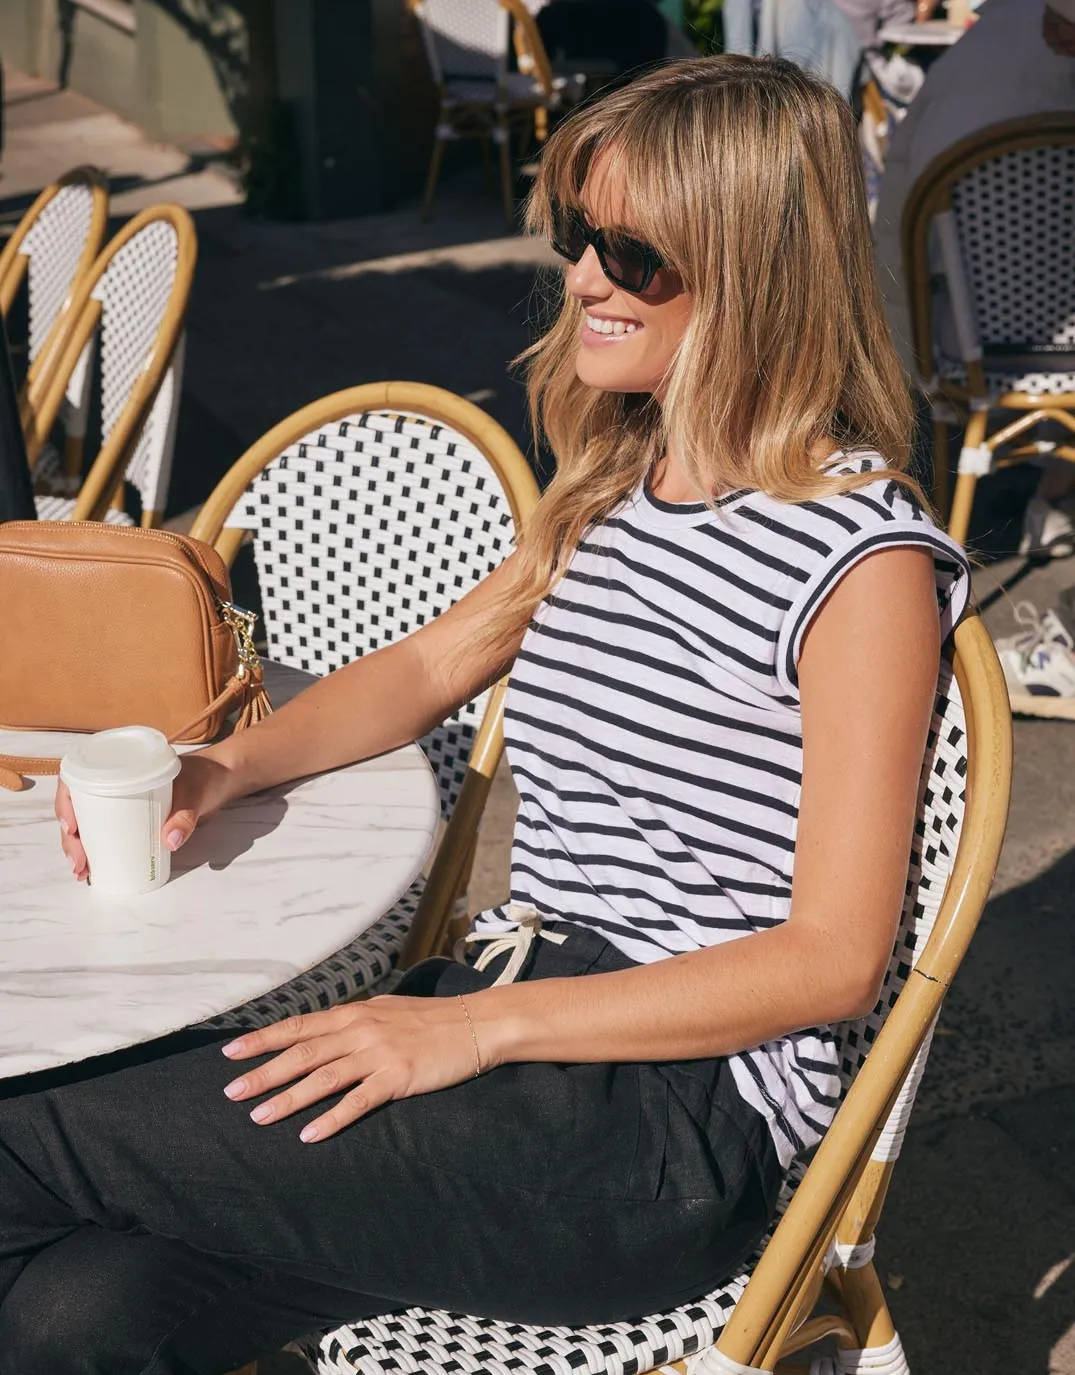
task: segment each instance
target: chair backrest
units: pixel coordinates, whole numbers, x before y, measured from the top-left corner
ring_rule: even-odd
[[[500,0],[513,22],[513,37],[517,63],[520,72],[534,78],[545,97],[552,97],[555,87],[554,73],[540,31],[534,18],[534,13],[543,6],[537,0]]]
[[[109,202],[107,181],[96,168],[84,166],[73,169],[41,192],[22,219],[0,255],[0,311],[6,319],[24,278],[27,282],[29,315],[28,355],[31,366],[41,357],[50,334],[54,332],[79,282],[97,256],[106,236]]]
[[[939,261],[948,291],[960,356],[964,363],[1011,361],[1026,369],[1028,355],[1041,358],[1041,371],[1049,371],[1050,353],[1067,357],[1055,370],[1070,373],[1075,352],[1075,242],[1070,231],[1075,211],[1075,112],[1005,122],[986,128],[948,150],[924,170],[908,197],[902,223],[906,280],[910,297],[916,357],[923,378],[933,376],[935,351],[932,280]]]
[[[419,22],[434,79],[443,86],[458,78],[489,81],[491,90],[502,81],[507,69],[509,34],[509,13],[495,0],[420,0],[411,6]]]
[[[717,1346],[722,1358],[769,1369],[792,1326],[816,1290],[826,1255],[835,1237],[849,1246],[870,1238],[902,1140],[942,999],[965,953],[987,899],[1003,841],[1011,785],[1011,719],[1006,687],[994,647],[978,616],[970,616],[956,629],[953,669],[943,677],[928,741],[903,919],[880,1001],[867,1019],[840,1029],[842,1073],[851,1087],[784,1214]]]
[[[196,234],[190,216],[180,206],[162,205],[145,210],[128,222],[98,257],[71,305],[71,322],[62,342],[60,359],[45,386],[31,391],[24,419],[29,457],[32,463],[51,427],[75,369],[86,365],[88,347],[99,336],[102,446],[78,497],[74,518],[98,518],[124,476],[140,491],[144,516],[161,511],[166,497],[183,356],[182,334],[196,256]]]
[[[213,494],[191,533],[215,544],[230,565],[244,539],[252,541],[270,659],[323,675],[418,628],[457,600],[510,553],[513,533],[537,501],[537,487],[526,461],[506,431],[476,406],[440,389],[419,384],[391,383],[363,385],[322,399],[279,424],[240,459]],[[449,816],[462,787],[469,755],[489,694],[481,694],[421,741],[438,778],[444,816]]]

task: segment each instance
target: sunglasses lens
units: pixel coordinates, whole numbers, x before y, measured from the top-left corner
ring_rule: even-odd
[[[607,232],[604,237],[603,265],[608,276],[618,285],[629,291],[640,291],[649,275],[650,253],[646,246],[627,236]]]
[[[575,263],[579,261],[585,252],[587,245],[584,223],[577,211],[556,204],[553,209],[552,244],[554,251],[569,261]]]

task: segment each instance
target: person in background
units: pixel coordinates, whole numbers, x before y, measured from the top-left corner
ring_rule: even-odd
[[[862,58],[862,47],[851,25],[834,0],[725,0],[722,13],[725,52],[745,55],[780,57],[829,82],[849,101],[854,97]]]
[[[890,326],[905,366],[913,373],[910,316],[902,270],[901,221],[907,197],[921,173],[950,147],[991,125],[1034,115],[1075,110],[1075,0],[985,0],[975,26],[932,65],[905,118],[894,128],[888,148],[874,228],[880,283]],[[1075,529],[1059,503],[1075,488],[1071,466],[1062,461],[1045,467],[1036,496],[1028,503],[1020,552],[1030,556],[1066,556],[1075,552]],[[944,335],[943,302],[938,302],[937,330]]]

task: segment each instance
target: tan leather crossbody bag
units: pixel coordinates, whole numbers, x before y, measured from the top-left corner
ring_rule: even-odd
[[[229,574],[217,551],[203,542],[167,532],[86,522],[26,522],[0,524],[0,729],[91,732],[131,724],[154,726],[175,743],[206,743],[216,738],[231,712],[239,711],[235,729],[243,729],[271,711],[252,637],[254,616],[232,605]],[[21,789],[21,773],[57,773],[57,759],[0,755],[0,788]]]

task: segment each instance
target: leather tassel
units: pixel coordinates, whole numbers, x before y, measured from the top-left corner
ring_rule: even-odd
[[[263,686],[258,685],[246,701],[236,721],[235,730],[239,731],[247,729],[268,717],[272,711],[271,703],[267,693]]]

